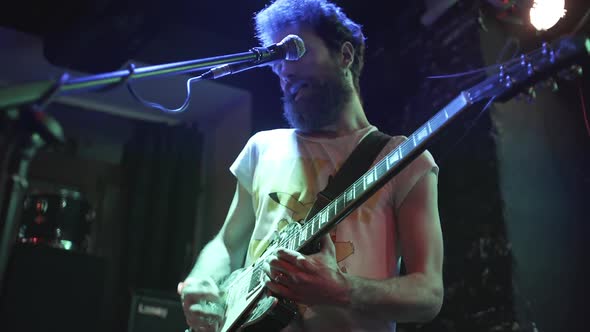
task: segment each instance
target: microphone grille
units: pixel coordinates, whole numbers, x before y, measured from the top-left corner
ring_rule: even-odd
[[[296,35],[290,34],[283,39],[279,44],[283,46],[285,50],[285,60],[297,60],[301,58],[306,52],[305,45],[303,41],[300,37]]]

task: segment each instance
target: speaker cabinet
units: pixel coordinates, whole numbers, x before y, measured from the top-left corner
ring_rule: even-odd
[[[142,289],[135,292],[132,299],[128,328],[128,332],[185,332],[187,325],[178,294],[157,291],[153,290]]]
[[[13,247],[0,296],[0,330],[5,331],[36,332],[42,331],[79,332],[99,331],[102,304],[104,289],[104,261],[100,258],[80,253],[50,247],[29,245],[17,245]]]

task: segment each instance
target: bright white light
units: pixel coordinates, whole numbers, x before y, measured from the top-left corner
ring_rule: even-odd
[[[532,25],[538,30],[547,30],[554,26],[565,14],[565,0],[535,0],[533,5],[530,11],[530,20]]]

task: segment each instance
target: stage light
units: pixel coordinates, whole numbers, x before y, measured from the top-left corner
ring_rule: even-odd
[[[565,14],[565,0],[535,0],[530,10],[530,22],[534,28],[540,31],[543,30],[547,30],[554,26]]]

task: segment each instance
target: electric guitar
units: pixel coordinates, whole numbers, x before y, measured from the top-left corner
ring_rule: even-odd
[[[388,154],[336,198],[312,216],[307,216],[305,224],[292,223],[279,233],[260,258],[250,265],[234,272],[220,285],[226,304],[225,321],[221,331],[276,331],[287,325],[298,313],[296,304],[286,299],[275,297],[264,287],[264,275],[262,264],[265,258],[279,246],[302,252],[309,252],[322,236],[326,234],[427,148],[426,144],[462,111],[477,103],[487,102],[486,107],[493,102],[506,101],[525,90],[545,81],[556,74],[581,73],[580,68],[576,63],[590,54],[590,38],[575,36],[562,38],[550,44],[544,43],[542,48],[495,66],[494,74],[471,88],[461,92],[450,102],[430,119],[409,136],[407,140]]]

